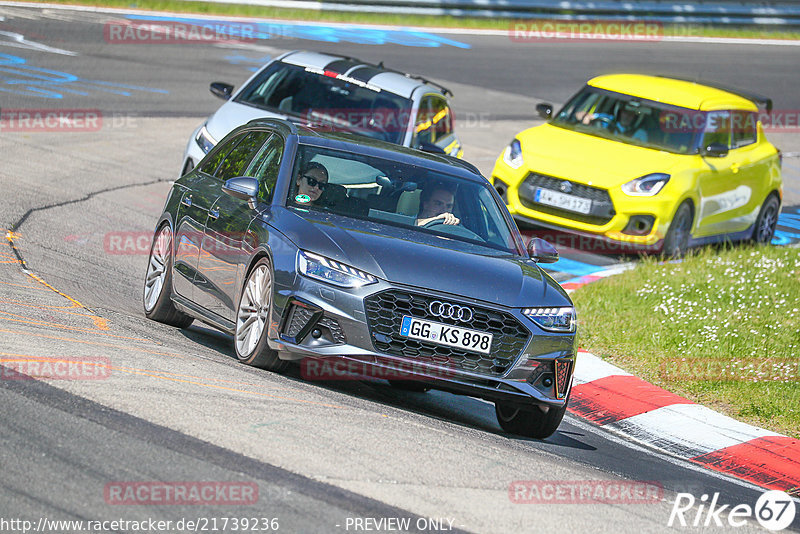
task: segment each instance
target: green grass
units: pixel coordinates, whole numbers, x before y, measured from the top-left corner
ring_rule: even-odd
[[[343,22],[400,26],[415,26],[488,29],[508,31],[515,20],[464,17],[342,12],[298,9],[275,8],[240,4],[223,4],[173,0],[41,0],[48,3],[83,5],[216,15],[240,16],[294,20]],[[688,24],[690,25],[668,25],[663,28],[663,36],[684,35],[711,37],[767,38],[784,39],[800,39],[800,30],[765,27],[730,27]]]
[[[591,352],[657,385],[744,421],[795,437],[800,437],[800,248],[744,246],[719,250],[704,249],[678,263],[665,263],[647,257],[633,270],[584,286],[573,294],[579,318],[580,344]]]

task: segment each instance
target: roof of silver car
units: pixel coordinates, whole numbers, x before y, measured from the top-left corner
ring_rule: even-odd
[[[383,66],[382,62],[376,65],[364,62],[354,58],[306,51],[294,51],[277,58],[282,62],[303,67],[308,67],[334,73],[365,83],[410,99],[413,91],[422,86],[429,86],[432,90],[447,95],[453,95],[451,91],[437,83],[422,77],[394,70]]]

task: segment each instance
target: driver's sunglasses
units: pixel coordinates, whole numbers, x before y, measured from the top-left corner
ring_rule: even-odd
[[[328,184],[325,182],[320,181],[309,175],[304,175],[304,177],[308,183],[309,187],[317,187],[321,190],[325,190]]]

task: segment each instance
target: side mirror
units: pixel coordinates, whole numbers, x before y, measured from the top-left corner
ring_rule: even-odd
[[[232,95],[234,87],[233,85],[222,82],[214,82],[210,84],[210,92],[214,95],[224,100],[229,100]]]
[[[421,142],[418,147],[422,151],[435,154],[446,154],[445,150],[438,146],[432,143],[425,142]]]
[[[548,242],[540,238],[532,238],[529,243],[527,249],[529,256],[538,263],[556,263],[559,259],[559,255],[557,249]]]
[[[728,147],[721,143],[710,143],[703,151],[703,155],[711,157],[725,157],[728,153]]]
[[[553,106],[548,103],[541,103],[536,105],[536,109],[540,117],[548,121],[552,116],[553,110]]]
[[[222,188],[223,192],[235,198],[247,201],[250,208],[254,209],[256,206],[259,187],[258,181],[254,178],[250,177],[236,177],[230,179],[225,182]]]

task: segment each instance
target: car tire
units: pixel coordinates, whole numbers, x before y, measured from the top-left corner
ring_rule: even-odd
[[[240,294],[235,321],[234,346],[238,360],[248,365],[279,373],[284,371],[289,367],[289,362],[280,359],[277,351],[271,349],[268,345],[268,331],[272,315],[273,285],[273,277],[271,264],[268,258],[264,257],[257,262],[248,274]]]
[[[143,291],[143,304],[145,316],[149,319],[180,328],[186,328],[193,322],[193,318],[176,309],[171,299],[172,275],[172,231],[169,224],[165,222],[156,233],[152,241]]]
[[[566,411],[566,402],[563,408],[550,408],[546,413],[537,407],[533,407],[529,410],[519,408],[500,402],[495,402],[495,409],[498,422],[504,431],[517,435],[539,439],[544,439],[552,435],[560,424]]]
[[[428,391],[432,388],[423,382],[411,380],[396,380],[388,380],[389,384],[394,388],[406,391],[423,393]]]
[[[682,257],[688,252],[691,235],[691,228],[693,219],[692,208],[688,202],[684,202],[678,208],[673,217],[663,243],[662,250],[662,254],[667,257],[678,258]]]
[[[765,201],[761,208],[750,240],[758,244],[769,244],[773,239],[777,224],[780,207],[779,201],[775,195],[771,194]]]

